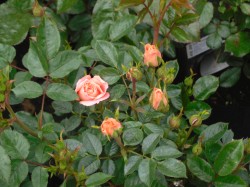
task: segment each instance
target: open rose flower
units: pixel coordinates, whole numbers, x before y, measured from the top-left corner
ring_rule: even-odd
[[[144,47],[145,50],[144,55],[144,64],[148,66],[155,67],[157,67],[159,65],[157,57],[162,58],[160,51],[157,49],[155,45],[146,44]]]
[[[101,101],[108,99],[110,95],[108,92],[106,92],[108,88],[108,83],[103,80],[98,76],[94,76],[92,79],[90,75],[87,75],[80,79],[79,79],[76,85],[75,91],[78,95],[80,104],[87,106],[89,106],[97,104]]]
[[[167,112],[169,108],[168,99],[166,93],[164,93],[161,89],[157,88],[154,88],[150,96],[150,97],[149,101],[152,107],[156,110],[164,112]]]
[[[104,120],[101,125],[101,130],[104,135],[109,136],[113,136],[113,133],[118,130],[122,128],[122,126],[120,122],[113,118],[108,118]]]

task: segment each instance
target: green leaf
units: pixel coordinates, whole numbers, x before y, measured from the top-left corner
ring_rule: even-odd
[[[48,87],[47,91],[46,93],[48,97],[56,101],[72,101],[77,99],[78,97],[74,90],[70,87],[64,84],[58,83],[51,83]]]
[[[164,130],[161,126],[150,123],[146,123],[145,125],[144,123],[144,129],[143,127],[144,132],[148,135],[153,133],[158,134],[159,134],[162,138],[164,134]]]
[[[16,53],[15,48],[11,46],[6,44],[1,44],[0,42],[0,69],[1,69],[8,65],[9,64],[11,64],[13,60],[16,55]]]
[[[68,24],[68,27],[73,31],[80,31],[81,29],[85,29],[91,26],[91,15],[89,14],[80,14],[75,16],[71,19],[70,20]]]
[[[73,107],[71,103],[71,102],[54,101],[53,101],[52,104],[53,109],[55,110],[55,114],[58,115],[70,113],[72,112]]]
[[[201,133],[200,138],[203,137],[203,141],[204,143],[207,142],[213,143],[216,142],[221,139],[223,135],[224,135],[228,128],[228,123],[219,122],[217,123],[216,123],[212,125],[210,125]]]
[[[233,175],[230,175],[226,176],[220,177],[222,176],[220,176],[216,178],[214,182],[215,186],[216,187],[247,187],[248,185],[238,176]]]
[[[177,158],[181,156],[182,156],[183,153],[179,151],[179,150],[175,148],[170,146],[167,146],[163,145],[165,146],[160,146],[155,149],[152,153],[151,155],[153,159],[154,158],[158,160],[163,160],[169,158]]]
[[[139,177],[141,181],[149,187],[151,187],[151,185],[156,176],[155,175],[156,167],[156,163],[153,161],[149,159],[143,159],[140,163],[139,165],[138,172]]]
[[[142,157],[140,156],[133,156],[129,157],[127,162],[124,167],[124,174],[127,175],[131,174],[138,169],[140,163],[142,159]]]
[[[33,169],[31,178],[32,182],[32,185],[38,187],[47,187],[48,181],[48,177],[49,177],[48,173],[46,169],[41,167],[37,167]]]
[[[171,35],[175,41],[183,43],[187,43],[192,41],[192,37],[183,29],[179,27],[174,27],[172,30]]]
[[[32,81],[25,81],[19,84],[13,89],[12,90],[17,97],[26,98],[36,98],[42,95],[43,94],[43,90],[41,86],[37,83]]]
[[[78,0],[57,0],[57,12],[58,14],[62,13],[66,11],[74,5],[77,1]]]
[[[250,53],[250,49],[249,45],[250,41],[250,33],[248,32],[239,32],[227,38],[225,45],[225,51],[232,53],[234,56],[238,57],[242,57]]]
[[[250,4],[248,3],[242,3],[240,6],[242,12],[247,15],[250,16]]]
[[[104,173],[98,172],[96,173],[95,173],[89,176],[90,177],[86,180],[85,185],[88,187],[94,187],[105,183],[111,179],[112,177],[113,176]]]
[[[210,182],[214,180],[215,174],[213,170],[211,165],[207,162],[201,158],[197,157],[198,156],[194,156],[192,157],[188,157],[187,161],[187,165],[189,169],[192,173],[193,174],[201,180],[209,183]]]
[[[101,40],[97,40],[95,45],[95,49],[97,54],[99,57],[104,63],[113,67],[117,67],[118,61],[118,54],[116,49],[114,45],[110,42],[105,41]]]
[[[217,31],[219,35],[223,38],[227,38],[231,33],[230,32],[229,26],[227,25],[220,24],[218,27],[218,30]]]
[[[176,23],[174,24],[179,25],[188,25],[198,20],[199,19],[199,15],[192,13],[187,13],[185,14],[184,14],[174,22]]]
[[[28,31],[31,26],[31,21],[32,17],[29,13],[25,13],[21,11],[17,11],[16,9],[8,7],[6,4],[2,4],[1,6],[0,4],[0,33],[1,37],[0,38],[0,43],[12,45],[15,45],[20,43],[24,40],[27,35]]]
[[[0,141],[2,146],[10,157],[13,159],[26,159],[29,153],[30,144],[29,143],[25,137],[20,133],[16,131],[13,131],[8,129],[3,131],[0,136]]]
[[[65,140],[64,140],[67,146],[67,148],[71,151],[75,151],[73,150],[79,149],[78,155],[82,157],[86,156],[86,150],[84,146],[80,141],[73,139],[67,139]]]
[[[216,172],[217,172],[219,176],[225,176],[231,174],[237,167],[240,163],[242,158],[243,158],[244,152],[244,145],[242,140],[235,140],[225,145],[219,153],[214,163],[214,168]]]
[[[211,75],[207,75],[200,78],[196,81],[193,87],[193,94],[196,99],[200,100],[204,100],[206,99],[216,91],[219,86],[219,79],[216,77]]]
[[[207,46],[212,49],[217,49],[221,47],[222,43],[222,39],[218,33],[216,32],[214,33],[209,35],[206,41]]]
[[[137,19],[137,17],[133,15],[126,15],[118,19],[111,25],[109,33],[110,34],[110,38],[113,42],[114,41],[118,40],[130,32],[134,27],[136,23]]]
[[[200,29],[201,29],[208,25],[212,19],[213,17],[214,8],[212,3],[211,2],[207,2],[204,6],[200,15],[199,21],[200,25]]]
[[[143,140],[142,145],[142,150],[143,154],[148,154],[152,152],[155,148],[156,147],[160,140],[160,138],[159,134],[151,134],[149,135]]]
[[[161,162],[159,162],[157,167],[158,171],[162,173],[164,175],[169,177],[178,178],[186,178],[186,166],[180,161],[174,158],[169,158]]]
[[[127,176],[125,180],[124,187],[147,187],[144,183],[143,184],[139,177],[137,173],[133,173],[133,174]]]
[[[28,53],[24,56],[23,60],[23,64],[29,71],[29,73],[36,77],[43,77],[47,75],[47,73],[48,63],[44,55],[44,54],[41,53],[41,49],[39,48],[42,46],[37,45],[37,42],[30,41],[30,45]]]
[[[102,150],[102,145],[100,141],[97,136],[94,135],[89,133],[84,133],[82,137],[82,141],[85,146],[86,149],[90,154],[99,156],[101,154]]]
[[[179,96],[181,93],[181,86],[172,84],[171,84],[167,86],[167,90],[168,98],[173,98]]]
[[[210,163],[214,163],[214,161],[216,158],[218,154],[222,147],[223,146],[219,143],[212,143],[209,142],[205,143],[205,148],[204,152],[207,159]]]
[[[125,8],[139,5],[144,3],[146,1],[144,0],[121,0],[119,6],[119,8]]]
[[[22,10],[22,11],[26,12],[32,9],[33,3],[34,5],[34,0],[8,0],[7,3],[9,6],[13,7],[18,10]]]
[[[14,85],[16,86],[21,83],[25,81],[31,81],[29,80],[33,77],[32,76],[29,72],[24,72],[20,71],[16,73],[14,79]]]
[[[84,169],[84,171],[86,175],[89,175],[95,172],[99,169],[100,165],[100,161],[97,157],[89,155],[87,156],[86,156],[79,161],[78,167],[78,171],[81,172],[82,170],[82,166]]]
[[[125,147],[126,145],[133,146],[137,145],[141,143],[143,139],[143,133],[141,129],[135,128],[130,128],[126,130],[123,133],[123,139]]]
[[[241,75],[241,67],[235,67],[231,68],[225,71],[221,74],[219,79],[220,81],[220,86],[226,88],[234,86],[239,80]]]
[[[59,50],[61,41],[60,36],[59,30],[58,29],[56,23],[52,22],[53,21],[47,18],[45,16],[42,20],[42,21],[37,30],[37,42],[39,46],[40,46],[43,53],[46,57],[48,60],[52,58],[56,55]]]
[[[138,81],[137,83],[136,81],[136,92],[141,92],[148,93],[150,90],[149,85],[148,87],[148,83],[147,85],[146,83],[142,81]],[[133,85],[132,87],[132,82],[129,86],[130,89],[132,89]]]
[[[191,116],[199,113],[206,110],[210,114],[202,115],[202,119],[204,120],[208,118],[210,115],[212,110],[210,106],[206,103],[201,101],[192,101],[194,102],[189,102],[186,107],[184,113],[187,118],[190,118]]]
[[[11,175],[8,185],[8,187],[19,187],[22,182],[24,181],[28,174],[28,164],[26,162],[18,160],[12,160],[11,167]]]
[[[125,85],[121,84],[117,84],[111,89],[110,93],[112,100],[117,100],[121,98],[126,90],[126,89]]]
[[[11,171],[11,162],[9,157],[6,152],[2,146],[0,146],[0,156],[1,160],[0,165],[1,170],[0,171],[0,180],[4,181],[4,182],[8,183],[10,177]]]
[[[74,70],[75,70],[79,67],[82,62],[82,59],[80,53],[73,51],[69,50],[67,51],[63,51],[58,53],[55,58],[51,59],[50,62],[50,76],[53,78],[62,78],[64,77]]]
[[[51,156],[47,153],[50,153],[54,150],[45,143],[41,143],[39,142],[34,148],[35,156],[35,160],[40,163],[44,163],[49,160]],[[32,150],[32,147],[31,148]]]
[[[104,68],[104,69],[100,71],[100,75],[103,79],[104,81],[108,82],[109,85],[111,85],[117,82],[120,78],[121,77],[118,71],[114,68],[108,67],[109,68]]]
[[[108,160],[104,160],[101,168],[103,172],[110,175],[114,175],[115,171],[116,167],[115,169],[115,164],[113,160],[109,159]]]
[[[69,118],[64,119],[61,123],[64,127],[64,129],[66,133],[72,131],[78,127],[81,123],[81,119],[80,116],[74,115],[72,116],[68,119]]]

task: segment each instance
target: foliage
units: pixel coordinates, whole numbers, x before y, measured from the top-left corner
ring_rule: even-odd
[[[221,79],[211,75],[194,80],[195,73],[191,71],[189,77],[178,83],[174,82],[180,66],[175,58],[173,43],[178,42],[186,43],[199,40],[201,28],[210,28],[215,21],[210,23],[214,9],[213,3],[204,0],[200,1],[176,0],[123,0],[119,1],[107,0],[88,1],[74,0],[43,1],[25,0],[9,0],[0,5],[1,15],[0,20],[0,120],[0,155],[2,159],[0,163],[0,186],[13,187],[37,186],[46,187],[51,176],[61,176],[62,182],[61,187],[84,186],[170,186],[174,184],[180,186],[234,186],[245,187],[249,185],[250,140],[234,140],[232,131],[228,129],[228,124],[221,122],[210,125],[204,124],[204,120],[210,116],[212,108],[205,102],[215,92],[221,82],[229,77],[226,73]],[[240,57],[249,52],[245,45],[245,41],[248,36],[243,27],[233,33],[227,29],[233,23],[220,22],[218,29],[211,33],[210,39],[217,42],[226,38],[226,50]],[[17,49],[20,44],[29,43],[21,62],[15,55],[20,55]],[[32,110],[20,110],[20,105],[29,102],[36,103]],[[245,2],[234,6],[239,7],[243,14],[248,14],[249,5]],[[240,48],[232,48],[231,43],[238,39]],[[148,47],[142,50],[146,42]],[[214,47],[220,46],[212,43]]]

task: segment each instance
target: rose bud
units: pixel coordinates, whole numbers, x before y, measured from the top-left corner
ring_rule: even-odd
[[[122,128],[122,126],[120,122],[113,118],[107,118],[102,122],[101,127],[101,131],[104,135],[114,137],[112,136],[117,135],[117,133],[119,134]]]
[[[159,65],[158,58],[162,58],[160,51],[157,49],[155,45],[146,44],[144,48],[145,49],[144,56],[144,64],[147,66],[153,67],[157,67]]]
[[[190,125],[194,127],[199,127],[202,123],[202,119],[200,115],[192,115],[189,120]]]
[[[200,143],[197,143],[199,144],[194,145],[192,149],[192,153],[197,156],[201,154],[203,149],[202,148]]]
[[[80,104],[87,106],[91,106],[97,104],[101,101],[108,99],[110,96],[111,95],[107,92],[106,92],[108,88],[108,83],[103,80],[98,76],[94,76],[92,79],[90,75],[87,75],[80,79],[79,79],[76,85],[75,91],[78,95]]]
[[[154,88],[150,96],[149,101],[151,105],[155,110],[163,112],[167,112],[169,110],[169,106],[168,101],[167,94],[162,91],[161,89],[155,88]]]
[[[131,81],[132,81],[132,78],[136,79],[137,81],[141,80],[143,75],[141,71],[137,68],[135,67],[131,67],[133,68],[130,68],[126,75],[126,78]]]
[[[169,124],[172,129],[178,129],[180,126],[181,120],[179,116],[172,116],[171,118],[170,116]]]
[[[35,17],[42,17],[44,14],[44,8],[41,6],[40,5],[37,0],[34,2],[34,3],[33,7],[32,12]]]

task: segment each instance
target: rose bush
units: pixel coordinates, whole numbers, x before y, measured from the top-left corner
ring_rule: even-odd
[[[216,76],[210,75],[198,78],[192,70],[190,75],[180,82],[176,81],[180,63],[186,62],[177,62],[174,44],[179,43],[186,43],[200,40],[200,30],[210,22],[212,12],[207,13],[207,6],[211,5],[208,1],[166,0],[137,0],[133,1],[125,0],[118,1],[108,0],[87,1],[75,0],[40,1],[30,0],[23,1],[10,0],[0,5],[0,110],[0,186],[8,187],[57,186],[63,187],[84,186],[123,186],[127,187],[146,186],[150,187],[159,186],[207,186],[224,187],[229,186],[246,187],[249,183],[250,141],[246,139],[235,140],[227,123],[206,124],[206,119],[210,116],[212,109],[206,101],[218,88],[220,81]],[[57,184],[51,184],[54,179],[58,180]]]

